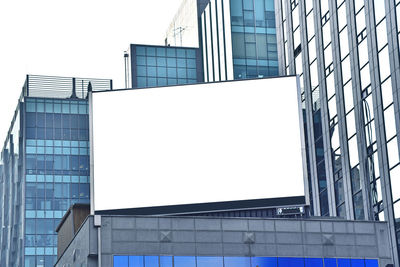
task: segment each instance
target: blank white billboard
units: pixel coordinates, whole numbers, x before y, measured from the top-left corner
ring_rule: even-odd
[[[300,129],[296,77],[286,77],[166,87],[93,93],[92,99],[94,180],[95,210],[130,208],[268,198],[304,195]]]

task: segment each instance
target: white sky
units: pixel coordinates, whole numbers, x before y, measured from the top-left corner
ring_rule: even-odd
[[[114,79],[114,88],[124,88],[124,70],[123,51],[128,49],[130,43],[163,45],[165,32],[179,7],[181,0],[115,0],[111,1],[97,0],[57,0],[16,0],[14,1],[0,1],[0,147],[2,147],[24,82],[26,74],[65,76],[70,77],[105,78]]]

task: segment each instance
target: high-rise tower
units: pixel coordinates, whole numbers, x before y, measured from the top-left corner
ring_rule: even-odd
[[[28,75],[1,153],[0,184],[1,225],[0,242],[1,266],[53,266],[55,262],[57,253],[57,239],[55,230],[60,220],[71,204],[78,203],[89,203],[89,132],[87,90],[89,82],[94,90],[112,90],[112,80],[70,78]]]
[[[389,222],[391,239],[395,261],[395,267],[399,265],[397,250],[400,242],[400,172],[399,151],[400,115],[399,82],[400,72],[399,45],[400,1],[396,0],[338,0],[320,1],[276,0],[275,4],[280,74],[298,74],[300,78],[308,157],[307,158],[308,178],[305,182],[314,215],[337,216],[353,220],[385,220]]]

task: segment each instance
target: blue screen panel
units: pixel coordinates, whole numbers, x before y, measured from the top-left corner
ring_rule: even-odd
[[[158,256],[145,256],[145,267],[159,267],[158,258]]]
[[[129,256],[129,267],[143,267],[144,265],[144,257],[142,256]]]
[[[221,257],[197,257],[197,267],[222,267],[223,265],[223,258]]]
[[[194,256],[174,256],[174,267],[196,267],[196,260]]]
[[[278,258],[278,266],[281,267],[304,267],[304,258],[285,258],[281,257],[283,258]]]
[[[277,267],[277,258],[275,257],[252,257],[251,260],[251,267]]]
[[[321,258],[305,258],[305,267],[324,267],[323,264],[323,259]]]
[[[335,258],[325,258],[324,261],[325,267],[337,267],[337,263]]]
[[[114,265],[112,266],[117,267],[129,267],[128,264],[128,256],[114,256]]]
[[[172,261],[172,256],[160,256],[160,267],[171,267],[173,266]]]
[[[351,267],[350,263],[350,259],[338,259],[338,267]]]
[[[250,267],[250,257],[224,257],[224,267]]]
[[[378,264],[378,260],[374,259],[365,259],[365,267],[376,267],[380,266]]]
[[[364,259],[351,259],[351,266],[354,267],[362,267],[366,266],[364,264]]]

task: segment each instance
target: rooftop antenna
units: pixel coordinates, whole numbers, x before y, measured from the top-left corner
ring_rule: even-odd
[[[179,34],[180,38],[180,46],[182,46],[182,32],[185,31],[186,28],[179,26],[180,27],[175,27],[173,31],[174,31],[174,36],[175,46],[177,46],[176,43],[176,35]]]
[[[125,73],[125,88],[128,88],[129,70],[129,55],[127,51],[124,51],[124,57]]]

